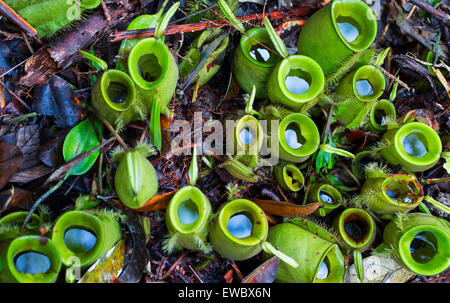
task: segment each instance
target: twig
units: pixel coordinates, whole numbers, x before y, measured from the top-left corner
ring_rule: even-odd
[[[11,21],[15,24],[22,30],[28,34],[32,37],[40,44],[42,44],[42,42],[38,37],[36,29],[35,29],[24,19],[8,5],[2,0],[0,0],[0,14],[2,15]]]
[[[11,90],[1,79],[0,81],[0,85],[4,87],[12,96],[20,102],[23,106],[29,110],[31,110],[31,108],[18,96],[13,92]]]
[[[217,48],[227,36],[227,33],[224,32],[212,42],[209,44],[203,52],[204,54],[201,60],[194,70],[189,74],[182,86],[182,90],[185,91],[189,86],[194,79],[205,65],[207,61],[210,56]]]
[[[385,75],[390,79],[398,83],[403,87],[410,91],[411,89],[408,85],[396,77],[384,69],[383,67],[379,66],[378,68],[382,71],[384,75]]]
[[[99,149],[103,148],[105,146],[115,140],[115,138],[110,138],[99,145],[88,151],[84,152],[73,158],[73,159],[66,163],[62,165],[50,175],[50,176],[44,184],[45,185],[57,179],[63,174],[69,171],[74,167],[80,163],[82,161],[91,155]]]
[[[426,3],[420,0],[410,0],[410,2],[421,8],[423,10],[431,14],[435,17],[445,25],[450,27],[450,16],[444,12],[435,8],[428,3]]]
[[[204,283],[204,281],[200,278],[198,274],[191,265],[188,265],[189,269],[193,272],[196,277],[200,282],[200,283]]]
[[[182,32],[191,32],[200,31],[209,28],[220,28],[229,25],[228,19],[222,20],[215,20],[196,23],[176,25],[172,24],[168,26],[162,35],[171,35]],[[271,20],[278,20],[291,17],[307,16],[315,9],[308,7],[299,7],[288,12],[276,11],[271,13],[255,14],[237,17],[238,21],[245,22],[256,20],[262,20],[266,15]],[[116,42],[124,40],[145,38],[154,36],[155,29],[140,29],[142,30],[122,31],[112,33],[109,39],[110,42]]]
[[[187,254],[186,250],[185,252],[182,253],[178,258],[172,265],[168,270],[161,278],[164,279],[168,277],[168,276],[175,268],[183,259]]]
[[[101,5],[105,18],[108,22],[112,19],[111,18],[107,7],[104,1],[102,0]]]
[[[95,112],[96,117],[106,126],[108,130],[112,133],[119,143],[120,144],[126,149],[124,150],[129,150],[129,148],[128,146],[116,131],[107,120],[106,120],[100,115],[96,113]]]

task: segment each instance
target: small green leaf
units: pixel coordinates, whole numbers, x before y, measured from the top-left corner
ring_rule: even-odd
[[[364,281],[364,267],[363,262],[362,255],[360,250],[357,249],[353,251],[353,253],[354,263],[356,271],[361,282],[362,284]]]
[[[272,42],[276,50],[279,54],[281,57],[285,58],[289,56],[288,51],[283,41],[282,40],[275,31],[268,18],[264,16],[264,19],[265,27]]]
[[[396,99],[398,87],[398,82],[395,81],[393,84],[392,90],[391,90],[389,99],[390,101],[394,101]]]
[[[425,202],[420,202],[418,206],[418,207],[422,212],[427,214],[432,215],[432,214],[425,204],[423,203]]]
[[[385,49],[376,57],[375,65],[378,66],[379,66],[383,65],[385,60],[387,56],[391,50],[391,48],[389,47]]]
[[[445,170],[446,170],[449,175],[450,173],[450,152],[443,152],[441,155],[441,157],[445,159],[446,161],[443,166]]]
[[[205,164],[206,165],[211,169],[213,169],[213,165],[210,160],[206,157],[202,157],[202,160]]]
[[[236,18],[233,12],[228,5],[225,0],[219,0],[218,3],[220,9],[225,16],[231,24],[233,24],[239,31],[244,32],[245,32],[245,29],[241,22]]]
[[[161,130],[160,119],[160,115],[161,105],[158,98],[155,97],[153,101],[152,106],[150,120],[150,140],[153,145],[159,150],[161,150],[162,145]]]
[[[195,186],[196,183],[198,178],[198,171],[197,152],[197,145],[194,145],[193,148],[192,160],[190,165],[188,173],[189,179],[189,184],[193,186]]]
[[[262,243],[262,247],[265,252],[272,254],[276,256],[283,261],[289,265],[294,268],[296,268],[300,265],[294,259],[283,253],[279,250],[275,248],[272,244],[266,241],[265,241],[263,242]]]
[[[180,6],[180,2],[177,2],[172,5],[172,6],[163,16],[156,27],[155,32],[155,37],[158,38],[161,36],[166,29],[170,20],[176,12],[179,6]]]
[[[427,202],[431,204],[438,209],[446,213],[446,214],[450,214],[450,207],[447,206],[437,201],[433,198],[430,196],[425,196],[424,198]]]
[[[71,160],[80,154],[94,148],[101,144],[93,125],[89,119],[86,119],[77,125],[70,131],[65,139],[63,146],[63,156],[66,162]],[[92,167],[100,153],[100,150],[98,150],[92,154],[70,170],[70,175],[81,175],[87,172]],[[101,137],[102,135],[102,129],[103,125],[96,119],[94,119],[95,126]]]
[[[346,157],[355,159],[355,155],[345,150],[337,148],[334,147],[329,144],[321,144],[320,146],[319,144],[319,149],[328,153],[335,154]]]
[[[80,50],[80,53],[86,58],[90,61],[94,62],[100,69],[104,71],[108,69],[108,67],[107,63],[103,60],[99,58],[92,54],[85,51]],[[95,66],[94,63],[93,65]]]
[[[253,110],[253,104],[255,99],[256,93],[256,87],[257,86],[253,85],[252,91],[249,99],[245,107],[245,111],[247,114],[251,114]]]

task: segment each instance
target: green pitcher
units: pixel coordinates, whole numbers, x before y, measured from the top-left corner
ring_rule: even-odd
[[[312,58],[321,66],[323,73],[327,76],[337,69],[348,57],[357,52],[361,52],[367,49],[374,42],[377,31],[377,22],[375,14],[367,4],[360,0],[334,0],[328,5],[321,9],[311,16],[301,30],[298,41],[298,53]]]

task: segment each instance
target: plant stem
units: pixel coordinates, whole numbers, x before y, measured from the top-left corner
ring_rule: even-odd
[[[287,12],[281,11],[277,11],[270,13],[248,15],[237,17],[238,21],[245,22],[256,20],[263,20],[266,15],[271,20],[278,20],[293,17],[306,16],[310,14],[314,9],[307,7],[300,7]],[[196,23],[176,25],[172,24],[168,26],[166,30],[161,34],[166,35],[171,35],[182,32],[188,32],[201,31],[208,28],[219,28],[230,24],[227,20],[214,20],[212,21],[208,21]],[[117,42],[126,39],[126,40],[133,39],[138,39],[155,36],[155,29],[141,29],[143,30],[121,31],[111,34],[109,41],[112,42]]]

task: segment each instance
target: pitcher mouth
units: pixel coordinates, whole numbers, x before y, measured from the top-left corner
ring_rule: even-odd
[[[101,92],[109,106],[115,110],[122,112],[130,109],[135,101],[136,96],[135,87],[133,82],[131,78],[125,73],[121,71],[112,69],[104,72],[100,79]],[[115,102],[115,95],[120,93],[121,102]]]
[[[346,209],[342,214],[339,220],[339,228],[344,236],[346,243],[354,248],[359,248],[363,247],[368,244],[371,240],[374,232],[374,224],[372,219],[369,214],[362,210],[358,209]]]
[[[264,67],[270,68],[276,65],[280,61],[281,57],[279,55],[272,52],[274,48],[266,29],[263,27],[258,28],[253,28],[247,31],[247,35],[242,35],[240,42],[240,47],[242,52],[247,59],[254,64]],[[257,54],[257,49],[261,49],[263,53]],[[263,59],[268,57],[268,60],[258,60],[259,56]],[[271,50],[269,50],[263,46],[267,47]],[[257,43],[260,42],[261,44]]]
[[[237,199],[227,203],[220,212],[218,219],[220,228],[227,238],[231,239],[235,243],[244,246],[253,246],[258,245],[267,238],[268,228],[268,223],[265,214],[261,208],[251,201],[244,199]],[[230,226],[230,219],[238,215],[243,215],[247,217],[251,224],[251,233],[246,234],[241,232],[239,236],[235,233],[229,230]]]
[[[427,125],[419,122],[412,122],[406,124],[399,129],[396,134],[394,140],[396,149],[399,151],[401,157],[411,163],[421,165],[431,165],[439,159],[442,148],[442,144],[438,134],[433,129]]]
[[[423,192],[423,188],[415,177],[408,175],[397,174],[388,177],[383,181],[382,185],[383,195],[385,199],[398,206],[404,206],[409,207],[418,204],[422,201],[424,195]]]
[[[48,238],[44,245],[42,242],[41,236],[23,236],[17,238],[12,241],[8,249],[6,259],[11,272],[15,279],[16,279],[20,282],[36,282],[40,283],[45,282],[52,282],[56,279],[61,267],[61,258],[58,249],[53,241]],[[16,261],[21,254],[30,253],[30,252],[44,256],[49,260],[49,268],[44,272],[33,274],[21,272],[17,267]]]
[[[128,59],[128,67],[129,73],[134,82],[141,88],[145,90],[151,90],[161,85],[169,68],[170,53],[164,43],[154,38],[147,38],[138,42],[131,50]]]
[[[104,232],[102,223],[95,215],[82,211],[70,211],[62,215],[56,222],[53,231],[52,238],[61,253],[62,261],[66,266],[70,266],[70,262],[71,257],[75,256],[79,257],[81,261],[80,264],[82,266],[88,264],[93,261],[103,246],[104,240]],[[81,228],[90,231],[96,238],[96,243],[90,250],[83,252],[75,252],[66,244],[65,237],[66,233],[73,228]]]
[[[278,136],[281,147],[288,153],[294,156],[299,157],[303,157],[308,156],[315,152],[318,148],[319,142],[319,133],[316,124],[310,118],[303,114],[297,113],[287,115],[281,122],[279,128],[279,134]],[[297,135],[297,144],[298,148],[292,148],[297,146],[290,146],[286,140],[286,131],[291,128]],[[298,142],[298,138],[304,143]]]
[[[429,276],[438,274],[450,266],[450,255],[447,250],[450,246],[450,241],[447,235],[437,227],[429,225],[421,225],[413,228],[406,232],[401,238],[399,244],[399,254],[401,259],[405,266],[416,274]]]
[[[380,97],[383,93],[385,88],[385,79],[383,75],[379,69],[373,66],[369,65],[364,65],[358,69],[355,73],[353,77],[352,85],[354,94],[360,101],[365,102],[370,102],[374,101]],[[371,86],[372,91],[365,94],[358,89],[358,83],[366,83]]]
[[[314,272],[313,283],[333,283],[338,281],[342,282],[344,275],[344,259],[337,245],[334,244],[330,246],[322,257],[315,271]]]
[[[375,104],[372,108],[370,112],[370,121],[373,127],[379,130],[386,130],[387,128],[387,117],[392,117],[394,121],[396,117],[396,113],[395,106],[390,101],[386,100],[381,100]]]
[[[352,51],[357,52],[367,49],[375,40],[377,29],[377,23],[375,14],[367,4],[359,0],[334,0],[331,4],[331,17],[334,28],[343,43]],[[350,23],[358,30],[359,34],[353,41],[348,42],[340,30],[338,24],[341,18],[343,19],[343,23]]]
[[[340,206],[342,202],[342,197],[339,192],[333,187],[329,185],[325,184],[321,186],[317,192],[317,200],[321,202],[321,206],[328,209],[334,209]]]
[[[309,57],[301,55],[293,55],[286,58],[280,63],[277,74],[277,84],[289,100],[296,103],[302,104],[316,99],[319,94],[323,91],[325,81],[322,69],[318,63]],[[302,82],[296,84],[294,85],[289,85],[289,78],[297,78]],[[302,87],[305,88],[299,91],[290,89],[291,86],[294,88]]]
[[[186,186],[181,189],[172,197],[171,202],[168,207],[167,212],[170,216],[172,224],[177,231],[184,234],[189,234],[195,232],[198,228],[202,226],[207,222],[209,215],[207,203],[209,202],[202,192],[196,186]],[[188,218],[179,210],[190,212]],[[196,211],[197,216],[194,215]]]
[[[257,155],[263,143],[263,140],[261,140],[261,136],[263,136],[263,131],[262,127],[257,119],[250,115],[245,115],[239,119],[236,125],[235,130],[235,139],[238,145],[237,151],[245,152],[244,154]]]

